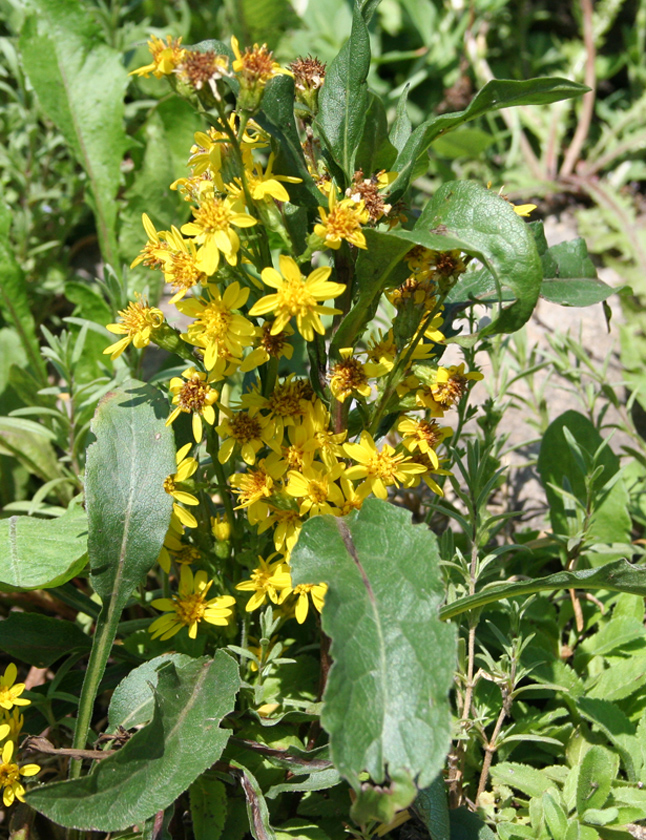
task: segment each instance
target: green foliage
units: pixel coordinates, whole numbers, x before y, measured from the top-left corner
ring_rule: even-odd
[[[92,774],[81,779],[53,783],[30,793],[29,804],[62,825],[89,830],[116,831],[146,819],[167,807],[199,776],[219,758],[229,736],[228,732],[220,727],[221,719],[232,710],[239,685],[238,670],[234,661],[224,652],[219,652],[213,659],[199,658],[177,667],[171,662],[162,666],[158,678],[152,719],[115,754],[103,759]]]
[[[331,755],[338,770],[358,789],[360,772],[365,769],[378,785],[384,783],[386,766],[393,786],[363,805],[371,791],[363,784],[354,810],[365,807],[364,819],[370,817],[390,821],[396,809],[406,807],[414,795],[413,778],[422,788],[431,782],[442,764],[449,736],[447,695],[453,666],[453,629],[438,620],[437,611],[441,597],[437,549],[432,535],[423,529],[409,526],[407,514],[377,500],[366,503],[356,518],[344,521],[319,517],[306,525],[292,559],[295,584],[318,578],[329,584],[327,599],[330,611],[323,614],[323,630],[331,637],[333,665],[328,679],[321,721],[330,736]],[[402,706],[400,692],[392,693],[392,685],[406,685],[406,704]]]

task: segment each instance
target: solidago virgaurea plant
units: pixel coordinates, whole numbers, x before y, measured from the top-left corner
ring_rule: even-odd
[[[393,115],[369,88],[370,42],[367,28],[377,2],[356,0],[349,40],[328,67],[310,55],[281,66],[265,44],[210,41],[191,46],[169,36],[150,38],[150,61],[130,75],[155,78],[193,106],[203,124],[186,150],[186,174],[169,185],[190,207],[190,219],[154,223],[156,206],[142,213],[141,250],[132,265],[149,269],[149,288],[167,287],[167,307],[133,292],[106,329],[118,339],[102,351],[123,375],[96,408],[87,456],[83,507],[77,503],[51,526],[60,562],[39,588],[52,587],[93,624],[92,643],[69,748],[70,779],[60,767],[25,797],[33,809],[71,832],[102,831],[113,837],[164,837],[178,802],[189,812],[195,839],[240,837],[367,838],[395,831],[432,796],[439,812],[447,806],[440,781],[452,738],[450,693],[456,669],[459,617],[470,614],[475,587],[446,591],[437,541],[423,517],[442,494],[469,411],[469,390],[483,376],[475,362],[476,351],[488,337],[516,331],[529,319],[542,289],[559,275],[556,255],[549,256],[540,224],[526,221],[534,205],[513,206],[501,193],[477,182],[448,182],[419,207],[413,178],[435,138],[470,119],[510,105],[546,103],[582,94],[585,88],[563,79],[490,82],[463,112],[432,117],[412,130],[404,91]],[[171,357],[151,384],[126,376],[151,344]],[[24,789],[16,774],[34,775],[28,764],[3,783],[19,799]],[[24,523],[24,542],[40,538],[31,523]],[[114,689],[108,707],[98,712],[106,688]],[[488,307],[486,319],[473,316],[475,304]],[[13,767],[11,749],[4,749],[2,767]]]

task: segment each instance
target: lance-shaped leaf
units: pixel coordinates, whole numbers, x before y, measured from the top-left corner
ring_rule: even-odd
[[[175,471],[175,450],[172,431],[166,427],[167,404],[152,386],[129,379],[122,387],[108,393],[99,405],[91,426],[97,441],[87,449],[85,488],[88,519],[88,544],[91,583],[103,602],[82,692],[73,746],[78,750],[85,746],[94,700],[116,632],[121,613],[131,594],[158,557],[170,520],[172,498],[165,492],[163,484],[166,477]],[[76,762],[73,773],[80,773],[80,764]]]
[[[360,2],[355,2],[351,36],[327,69],[325,82],[319,94],[319,112],[315,123],[321,134],[324,145],[350,181],[353,173],[355,154],[363,133],[368,103],[367,79],[371,57],[369,34]]]
[[[543,105],[581,95],[589,88],[562,78],[538,78],[524,81],[506,80],[494,80],[487,83],[478,93],[465,110],[433,117],[419,125],[410,136],[400,153],[394,166],[399,175],[391,190],[392,201],[395,201],[402,197],[409,185],[418,157],[426,151],[435,138],[468,121],[489,112],[512,106],[531,105]]]
[[[543,591],[553,591],[562,589],[607,590],[646,596],[646,566],[633,565],[623,558],[596,568],[570,572],[564,571],[526,582],[494,584],[473,595],[461,598],[441,608],[440,614],[443,619],[450,619],[464,612],[480,608],[500,600],[527,595]]]
[[[200,658],[179,666],[169,663],[160,670],[155,691],[155,710],[151,722],[132,737],[120,750],[100,762],[91,774],[80,779],[53,783],[29,792],[29,805],[61,825],[83,830],[118,831],[144,820],[167,807],[219,758],[229,737],[229,731],[219,727],[222,718],[232,710],[239,685],[238,666],[224,651],[218,651],[214,659]]]
[[[21,32],[20,45],[25,69],[43,110],[62,133],[73,152],[87,173],[98,232],[104,258],[116,267],[118,261],[115,232],[118,206],[115,200],[120,181],[120,166],[128,141],[123,125],[124,109],[123,98],[128,79],[120,53],[104,43],[99,25],[78,0],[33,0],[29,7],[30,14]]]
[[[16,589],[42,589],[60,586],[82,570],[86,562],[88,526],[86,513],[81,510],[71,511],[57,519],[46,520],[23,516],[14,516],[0,521],[0,590],[9,591]]]
[[[411,231],[398,231],[391,234],[414,244],[441,251],[459,249],[479,259],[494,277],[499,302],[503,301],[510,290],[515,300],[500,311],[498,317],[482,331],[480,335],[515,332],[530,318],[538,299],[542,277],[542,266],[534,238],[528,227],[504,199],[476,182],[464,181],[447,183],[438,189]],[[470,294],[478,299],[477,289],[470,288]],[[490,288],[486,287],[486,295],[490,295]]]
[[[364,819],[368,816],[366,804],[377,818],[383,819],[385,802],[399,797],[398,807],[406,807],[415,795],[413,780],[422,788],[431,783],[443,765],[450,738],[450,715],[447,695],[451,685],[456,653],[455,628],[438,620],[438,609],[444,595],[435,536],[424,526],[412,526],[408,512],[371,498],[357,514],[342,518],[318,517],[307,521],[291,559],[293,584],[326,582],[329,587],[322,616],[322,628],[331,639],[332,664],[323,700],[322,725],[329,732],[331,756],[336,768],[358,790],[360,773],[366,770],[377,784],[384,782],[387,772],[394,788],[371,788],[365,784],[357,801]]]
[[[173,433],[165,425],[167,406],[153,387],[130,379],[120,388],[108,393],[101,402],[92,423],[92,429],[97,441],[88,447],[86,463],[86,503],[89,529],[88,546],[92,587],[104,601],[110,600],[114,611],[121,612],[131,594],[158,557],[170,520],[172,498],[164,491],[163,482],[176,469]]]

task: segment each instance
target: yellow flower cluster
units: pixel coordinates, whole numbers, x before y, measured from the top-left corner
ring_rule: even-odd
[[[25,689],[25,683],[16,683],[17,666],[10,662],[0,680],[0,741],[3,745],[0,754],[0,788],[4,805],[8,808],[16,800],[24,802],[25,789],[20,778],[35,776],[40,770],[40,766],[35,764],[18,765],[15,760],[15,752],[24,720],[19,708],[29,705],[30,701],[21,696]]]
[[[189,174],[170,185],[190,204],[192,219],[181,227],[158,231],[148,215],[142,217],[147,240],[134,262],[161,272],[170,289],[170,303],[189,321],[181,337],[193,362],[170,380],[169,426],[185,413],[190,417],[193,440],[179,447],[176,470],[163,484],[173,500],[171,524],[159,560],[164,571],[180,570],[177,594],[151,601],[163,613],[150,627],[153,637],[168,640],[185,627],[194,639],[201,623],[225,627],[233,615],[234,593],[251,593],[244,607],[249,613],[269,603],[285,616],[304,623],[311,603],[320,611],[328,588],[322,581],[292,586],[289,560],[305,520],[322,515],[341,517],[359,508],[370,495],[386,500],[391,490],[415,488],[423,481],[438,495],[443,491],[433,476],[447,474],[436,451],[452,432],[437,422],[481,374],[435,364],[443,341],[442,299],[466,268],[465,257],[459,251],[437,252],[415,246],[404,258],[409,273],[405,283],[387,290],[383,303],[396,307],[398,320],[412,327],[394,327],[342,348],[327,362],[325,340],[353,305],[352,267],[359,253],[368,249],[367,227],[398,225],[404,217],[387,199],[395,173],[357,171],[344,190],[336,184],[311,138],[303,140],[304,159],[323,197],[317,216],[297,247],[288,216],[294,209],[300,177],[277,173],[270,137],[253,118],[268,82],[279,74],[294,74],[297,90],[305,91],[312,108],[326,68],[310,59],[282,70],[264,45],[242,50],[233,38],[234,61],[218,56],[198,60],[177,41],[151,39],[152,62],[134,73],[196,78],[209,67],[218,116],[208,130],[196,132],[188,160]],[[140,349],[171,331],[159,310],[139,298],[119,313],[121,321],[107,328],[123,338],[105,350],[114,360],[131,344]],[[259,559],[246,581],[222,571],[206,551],[210,539],[215,558],[225,558],[245,540]],[[312,380],[297,376],[282,365],[302,356],[303,342],[311,346]],[[219,91],[220,78],[236,76],[237,108],[228,114]],[[393,437],[378,446],[380,420],[387,413]]]

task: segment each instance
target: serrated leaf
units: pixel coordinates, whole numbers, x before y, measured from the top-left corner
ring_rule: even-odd
[[[399,200],[408,188],[416,161],[437,137],[468,121],[488,112],[511,106],[545,104],[582,95],[588,88],[568,80],[556,78],[539,78],[525,81],[503,80],[494,80],[487,83],[478,93],[465,110],[433,117],[419,125],[411,135],[398,157],[394,167],[400,174],[392,186],[391,194],[394,200]]]
[[[149,722],[153,716],[155,705],[155,691],[161,667],[169,662],[180,668],[189,664],[192,658],[184,654],[169,652],[154,658],[133,669],[125,679],[120,682],[112,695],[108,712],[108,730],[113,733],[120,726],[126,729],[131,729]]]
[[[542,277],[542,268],[534,238],[526,225],[507,202],[495,193],[473,181],[460,181],[443,184],[424,208],[413,229],[409,231],[399,230],[391,234],[410,243],[441,251],[459,249],[475,257],[484,264],[495,281],[497,298],[502,303],[507,292],[512,292],[514,301],[502,309],[495,320],[479,333],[483,335],[517,331],[530,317],[537,303]],[[469,299],[478,299],[478,292],[472,286]],[[459,292],[459,283],[453,291],[453,299]],[[491,289],[487,285],[484,296],[489,297]]]
[[[442,767],[449,741],[449,708],[447,700],[456,656],[455,628],[440,624],[436,613],[444,591],[439,569],[439,556],[434,535],[424,526],[412,526],[408,512],[371,498],[356,515],[345,518],[317,517],[306,522],[291,559],[293,584],[324,581],[329,584],[321,627],[331,639],[332,664],[323,700],[322,725],[329,732],[331,757],[339,772],[358,789],[360,773],[365,770],[377,784],[385,780],[386,766],[391,780],[415,779],[420,787],[428,786]]]
[[[123,155],[129,144],[123,125],[124,113],[123,99],[128,80],[120,52],[105,44],[98,24],[78,0],[33,0],[29,6],[30,14],[23,27],[19,43],[25,69],[43,110],[64,136],[72,151],[87,173],[100,241],[104,258],[116,267],[118,262],[115,232],[118,206],[115,200],[120,181],[120,166]]]
[[[369,34],[360,5],[357,1],[354,9],[351,36],[328,67],[324,84],[319,94],[319,110],[315,123],[322,135],[323,144],[343,171],[349,183],[353,175],[355,153],[363,132],[368,102],[367,78],[370,66],[371,55]]]
[[[52,521],[23,516],[14,516],[0,521],[0,590],[9,591],[16,589],[44,589],[62,585],[81,571],[87,562],[88,519],[82,510],[74,510]]]
[[[92,774],[81,779],[57,782],[30,791],[28,801],[31,806],[59,824],[83,830],[118,831],[144,820],[169,806],[199,776],[219,758],[229,737],[229,731],[219,727],[222,718],[232,710],[239,685],[238,669],[234,659],[219,650],[214,659],[200,658],[177,668],[171,662],[162,667],[155,693],[155,711],[152,721],[136,733],[117,753],[99,762]]]
[[[59,659],[75,651],[88,651],[92,642],[75,623],[34,613],[21,613],[12,611],[2,623],[2,631],[0,635],[0,648],[11,657],[39,668],[46,668]]]
[[[629,780],[636,781],[636,767],[641,767],[641,758],[639,744],[635,736],[635,726],[616,704],[604,699],[585,697],[581,697],[577,699],[577,707],[583,717],[598,727],[614,746],[623,763]]]

